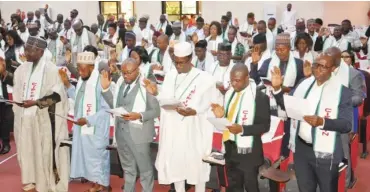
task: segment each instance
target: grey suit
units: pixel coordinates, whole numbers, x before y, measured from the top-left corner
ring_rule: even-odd
[[[148,93],[146,93],[146,111],[141,113],[143,125],[139,125],[131,123],[120,118],[115,121],[116,132],[117,148],[122,168],[124,171],[125,184],[124,189],[125,192],[135,192],[135,186],[137,174],[137,166],[140,172],[140,181],[144,192],[152,192],[154,184],[153,167],[150,152],[150,142],[152,142],[155,133],[154,126],[154,119],[160,115],[160,109],[159,104],[156,98]],[[135,99],[140,87],[138,82],[127,95],[126,97],[123,97],[123,89],[124,91],[126,86],[124,82],[121,87],[115,87],[121,90],[117,100],[117,106],[113,106],[113,95],[111,91],[103,92],[103,97],[111,108],[123,107],[128,111],[132,111],[133,109]]]
[[[364,93],[366,89],[366,85],[365,80],[362,75],[361,72],[351,67],[349,69],[349,87],[351,91],[352,95],[351,100],[352,102],[352,106],[356,108],[356,107],[360,106],[363,101],[365,94]],[[347,160],[348,164],[348,167],[346,175],[346,186],[350,186],[349,185],[351,181],[351,168],[350,147],[350,139],[348,134],[342,134],[341,136],[342,140],[344,155]],[[352,133],[354,130],[354,126],[353,128],[354,123],[352,121]]]

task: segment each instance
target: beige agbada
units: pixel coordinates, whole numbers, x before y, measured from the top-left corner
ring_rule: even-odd
[[[30,184],[34,183],[38,192],[67,192],[68,188],[70,164],[69,163],[69,149],[66,147],[60,147],[60,142],[68,138],[67,120],[57,117],[55,119],[55,132],[56,146],[55,153],[56,165],[60,179],[56,186],[53,170],[53,159],[52,132],[50,120],[47,107],[42,109],[35,107],[31,114],[29,109],[26,113],[24,108],[14,105],[13,108],[15,116],[14,123],[14,132],[18,156],[18,160],[21,170],[22,184]],[[68,103],[67,96],[60,78],[58,74],[58,69],[51,61],[48,55],[44,55],[40,60],[38,65],[44,66],[44,72],[39,75],[44,74],[40,83],[42,83],[41,90],[37,99],[52,94],[54,91],[60,95],[61,101],[56,104],[55,113],[67,116],[68,108]],[[14,75],[14,100],[19,102],[24,100],[24,91],[28,88],[24,88],[24,84],[30,82],[29,75],[32,69],[32,63],[28,62],[19,66]]]

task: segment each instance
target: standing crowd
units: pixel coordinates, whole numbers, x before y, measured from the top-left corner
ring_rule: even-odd
[[[87,27],[74,8],[67,19],[60,13],[54,21],[49,17],[47,4],[43,11],[28,12],[23,21],[20,10],[11,15],[9,24],[1,20],[0,33],[0,133],[2,143],[0,155],[10,152],[10,133],[13,127],[24,192],[67,192],[70,179],[83,178],[93,184],[86,192],[110,191],[110,152],[106,147],[116,147],[125,182],[124,191],[134,192],[138,176],[144,192],[154,191],[154,178],[158,177],[159,184],[171,185],[171,191],[184,192],[193,184],[196,192],[204,192],[215,174],[224,181],[212,190],[217,191],[224,187],[229,192],[259,192],[258,179],[264,163],[263,144],[272,140],[261,139],[262,135],[276,131],[277,122],[283,122],[284,134],[282,140],[280,160],[284,160],[293,154],[295,174],[300,192],[315,192],[318,185],[322,192],[337,192],[340,164],[347,163],[346,185],[349,189],[356,179],[351,168],[350,141],[357,130],[354,114],[362,104],[366,115],[370,108],[367,101],[369,73],[369,60],[363,60],[368,54],[370,28],[359,30],[352,27],[351,21],[346,19],[334,27],[325,27],[321,18],[310,19],[297,18],[297,14],[289,3],[278,25],[275,18],[257,21],[253,13],[248,13],[246,21],[240,24],[229,11],[217,21],[207,22],[200,16],[189,18],[185,16],[179,21],[170,22],[165,15],[159,15],[159,21],[154,25],[150,24],[148,15],[130,18],[128,22],[121,18],[97,16],[97,22]],[[151,157],[153,137],[158,137],[158,151],[154,165]],[[299,101],[309,102],[310,106],[293,106],[287,102],[290,96]],[[286,111],[300,111],[299,108],[306,108],[302,118],[296,118]],[[110,142],[110,127],[114,127],[114,140]],[[62,146],[71,139],[71,149]],[[223,135],[221,140],[215,140],[215,134]],[[74,123],[70,134],[68,123]],[[213,146],[218,142],[221,147],[217,149]]]

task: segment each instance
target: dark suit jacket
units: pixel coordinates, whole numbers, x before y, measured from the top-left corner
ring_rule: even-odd
[[[271,58],[269,58],[264,61],[260,69],[258,71],[258,66],[256,65],[251,65],[251,69],[250,74],[251,78],[253,78],[257,85],[258,84],[259,84],[261,80],[260,77],[267,77],[269,67],[270,61],[271,63]],[[297,73],[295,84],[296,86],[300,80],[304,78],[303,67],[303,61],[299,59],[295,58],[294,57],[296,65]],[[282,72],[283,76],[285,73],[284,71],[284,73]]]
[[[341,134],[348,133],[352,130],[353,109],[352,104],[352,93],[350,89],[346,87],[342,86],[342,92],[339,107],[338,119],[325,119],[323,130],[334,131],[338,132],[337,136],[337,140],[334,153],[333,163],[341,163],[344,157]],[[285,109],[284,101],[283,97],[284,93],[282,92],[274,95],[277,103],[284,111]],[[297,149],[296,154],[301,153],[299,154],[305,155],[306,151],[298,151]],[[295,90],[292,90],[290,95],[293,95]],[[312,135],[314,135],[314,129],[312,129]],[[297,136],[298,138],[298,133]]]
[[[264,160],[262,144],[261,135],[269,131],[270,125],[270,105],[268,96],[261,91],[257,91],[255,100],[256,104],[255,109],[255,116],[254,120],[253,125],[247,125],[243,126],[243,136],[254,136],[253,143],[252,152],[247,154],[237,154],[237,150],[235,142],[231,141],[226,141],[225,144],[226,151],[225,158],[227,162],[231,163],[238,164],[240,168],[247,167],[262,165]]]

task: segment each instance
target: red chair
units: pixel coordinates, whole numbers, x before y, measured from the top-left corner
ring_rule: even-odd
[[[351,142],[351,157],[352,169],[354,173],[355,171],[355,170],[357,166],[359,151],[359,146],[358,148],[359,142],[359,138],[357,134],[355,134],[352,139]]]

